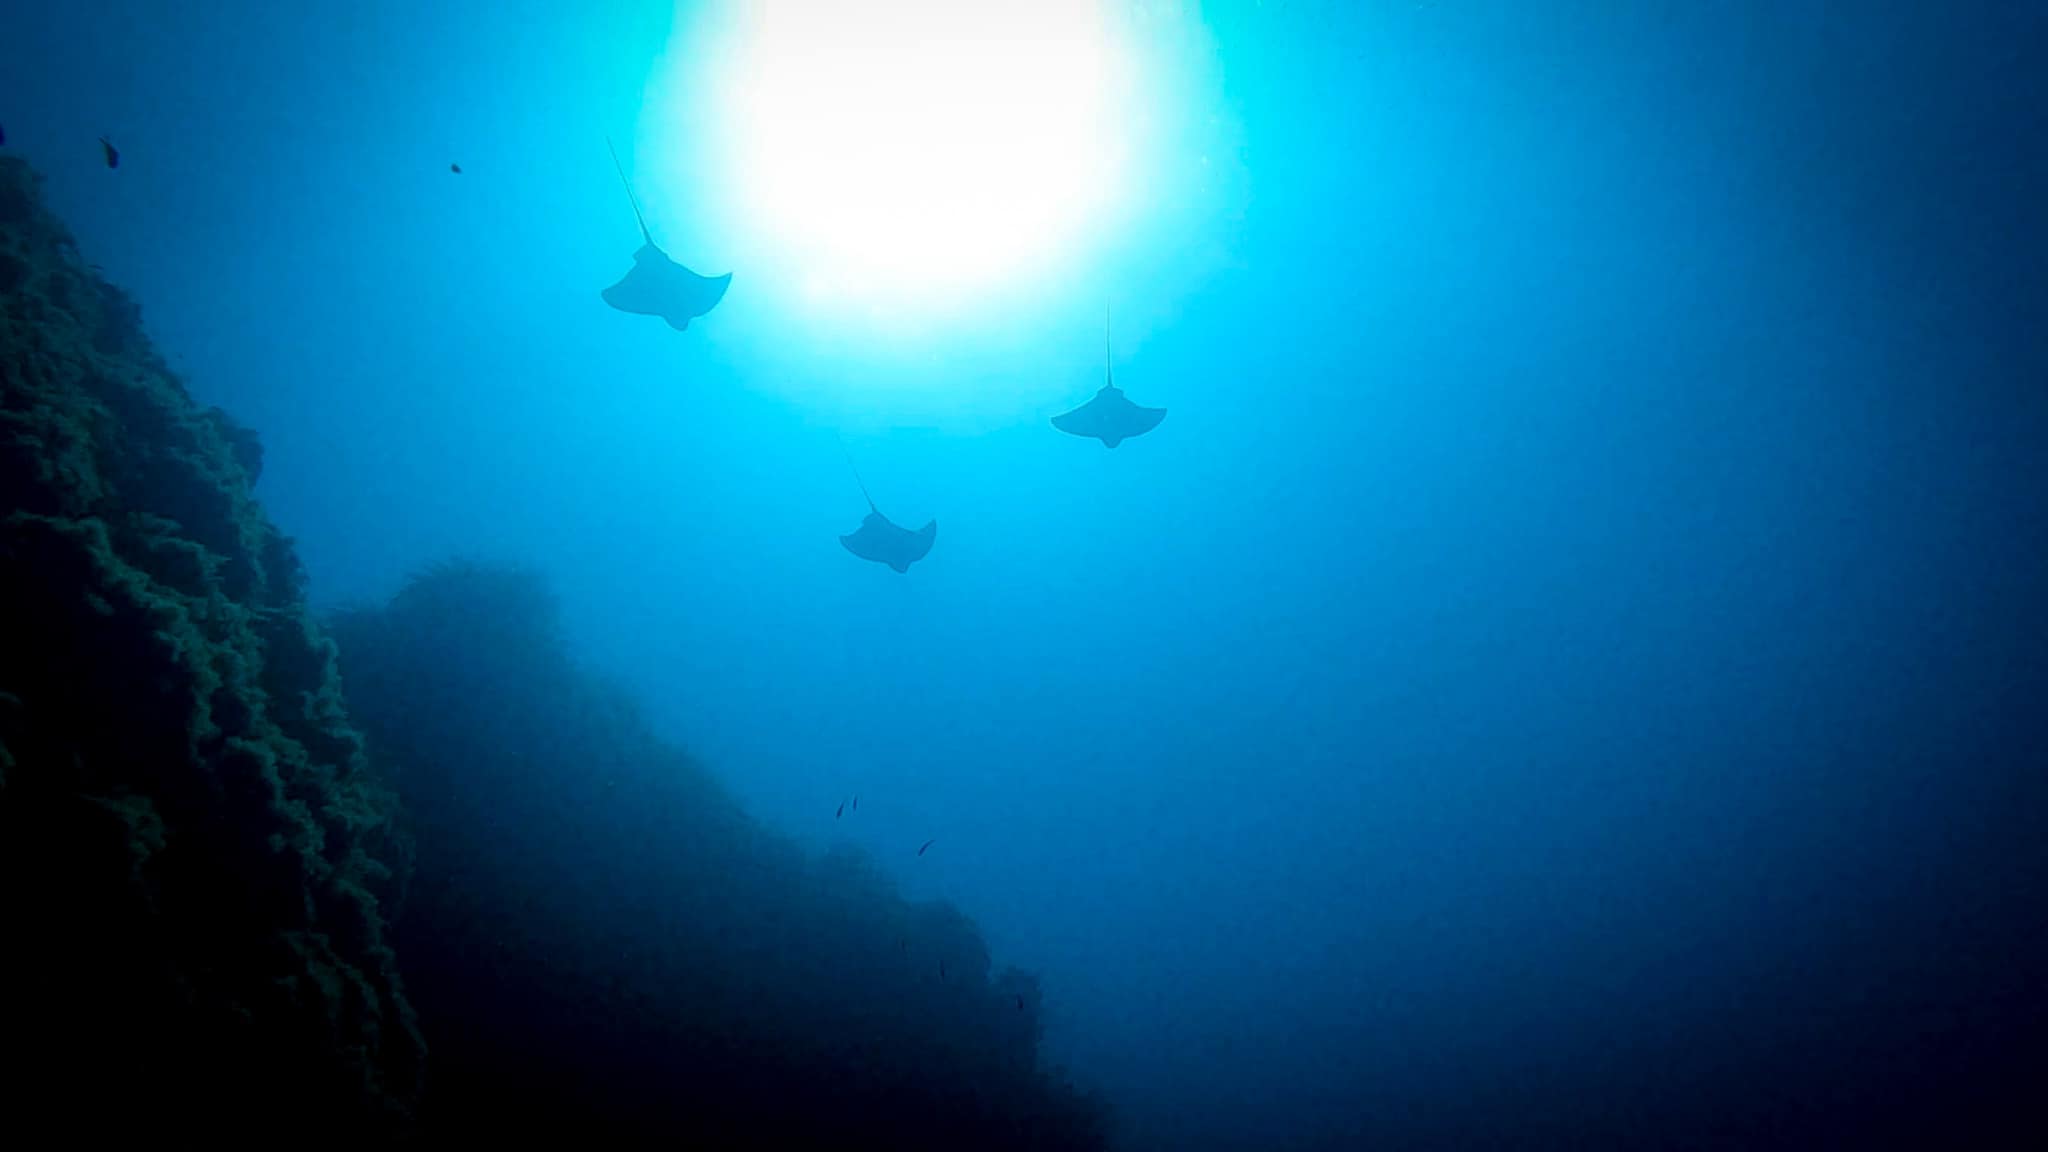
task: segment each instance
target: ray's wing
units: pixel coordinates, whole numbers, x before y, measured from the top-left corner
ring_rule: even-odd
[[[729,272],[717,277],[705,277],[690,273],[698,282],[698,316],[707,313],[721,302],[731,283],[734,274]]]
[[[1103,396],[1099,395],[1077,408],[1053,417],[1051,421],[1057,430],[1081,437],[1093,438],[1101,435]]]
[[[898,560],[902,550],[900,538],[907,535],[904,530],[890,522],[878,512],[870,512],[864,519],[860,528],[853,533],[840,536],[841,543],[849,552],[862,559],[898,568]]]
[[[1139,436],[1157,427],[1166,415],[1167,409],[1143,407],[1125,400],[1114,422],[1117,440]],[[1114,442],[1106,440],[1110,447],[1116,447]]]
[[[675,262],[650,242],[636,252],[634,266],[619,281],[602,292],[603,299],[611,306],[623,312],[661,317],[678,330],[686,329],[690,320],[708,313],[722,301],[732,278],[731,272],[717,277],[702,276]]]
[[[912,532],[890,523],[887,527],[887,538],[884,544],[888,554],[884,562],[898,573],[907,573],[911,565],[925,557],[929,552],[935,539],[936,525],[935,519],[916,532]]]
[[[922,559],[929,553],[936,539],[936,523],[935,518],[915,533],[905,533],[904,543],[906,568],[909,563]]]
[[[668,262],[665,254],[651,244],[647,244],[635,253],[633,266],[618,282],[603,290],[602,296],[606,303],[619,310],[642,315],[663,315],[664,299],[662,269]]]
[[[886,551],[882,543],[883,529],[878,525],[887,523],[876,513],[872,513],[854,533],[840,535],[840,542],[850,553],[864,560],[886,563]]]
[[[936,520],[914,533],[897,526],[878,513],[871,513],[855,533],[840,536],[841,544],[850,552],[860,558],[883,564],[900,573],[906,573],[911,565],[928,554],[935,539]]]
[[[1167,409],[1142,407],[1130,402],[1120,389],[1106,387],[1086,404],[1074,410],[1051,418],[1055,428],[1073,435],[1098,439],[1111,449],[1126,439],[1141,435],[1155,428],[1165,417]]]

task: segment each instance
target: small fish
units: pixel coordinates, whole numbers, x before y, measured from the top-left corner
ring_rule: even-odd
[[[947,967],[944,961],[941,961],[939,967],[942,982],[947,981]]]
[[[845,814],[846,805],[844,801],[842,801],[835,812],[835,820],[840,818]]]
[[[1023,997],[1021,994],[1016,996],[1016,1002],[1017,1010],[1021,1012],[1025,1009],[1025,1002]]]
[[[852,799],[852,810],[856,812],[858,811],[859,795],[856,793]]]
[[[102,146],[106,166],[110,169],[118,168],[120,160],[119,152],[107,137],[102,136],[98,139]]]
[[[925,841],[917,852],[917,856],[922,857],[930,846],[935,843],[935,838]]]
[[[449,167],[452,174],[460,175],[463,171],[459,163],[451,163]]]

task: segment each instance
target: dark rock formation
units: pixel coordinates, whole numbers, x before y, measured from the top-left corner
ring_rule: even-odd
[[[419,844],[418,869],[393,933],[434,1054],[422,1127],[438,1141],[475,1138],[638,1148],[1093,1150],[1105,1145],[1103,1108],[1040,1066],[1038,986],[1020,971],[995,971],[975,925],[951,905],[905,901],[867,857],[851,851],[816,856],[748,818],[700,764],[655,736],[629,700],[580,671],[568,656],[547,587],[529,572],[451,563],[419,575],[385,608],[344,612],[332,621],[352,708],[379,762],[390,764]]]
[[[307,618],[293,546],[264,517],[249,491],[261,458],[252,434],[196,404],[143,336],[135,303],[92,273],[40,201],[36,178],[21,160],[0,156],[0,925],[0,1065],[8,1069],[9,1128],[89,1141],[115,1137],[301,1140],[312,1116],[328,1140],[388,1137],[404,1131],[419,1092],[423,1050],[386,941],[380,898],[409,866],[341,702],[332,646]]]
[[[251,498],[262,452],[253,434],[194,402],[142,335],[137,306],[83,264],[20,161],[0,157],[0,1094],[9,1131],[60,1134],[66,1143],[344,1146],[522,1144],[627,1147],[1093,1150],[1104,1146],[1104,1110],[1039,1065],[1038,987],[1025,973],[995,972],[975,926],[951,906],[905,902],[863,856],[814,857],[747,818],[699,765],[653,735],[629,701],[583,674],[568,657],[547,588],[521,572],[452,564],[420,575],[387,607],[338,614],[332,644],[307,615],[295,552]]]

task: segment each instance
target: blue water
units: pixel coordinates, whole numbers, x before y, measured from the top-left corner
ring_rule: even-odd
[[[0,25],[0,126],[198,396],[259,429],[268,455],[258,495],[300,546],[320,605],[380,601],[420,567],[457,554],[533,564],[553,581],[581,657],[631,688],[661,729],[705,758],[755,815],[812,846],[863,845],[911,894],[949,899],[977,921],[997,958],[1041,975],[1049,1057],[1110,1098],[1130,1149],[1928,1144],[2026,1123],[2048,1022],[2048,805],[2044,805],[2048,395],[2040,205],[2048,202],[2048,7],[2018,4],[1242,3],[1166,6],[1186,45],[1177,129],[1131,189],[1129,232],[981,313],[822,318],[749,277],[746,231],[714,228],[718,181],[692,146],[717,109],[645,100],[660,71],[691,68],[690,13],[656,3],[295,6],[137,2],[10,7]],[[666,247],[704,272],[737,272],[726,302],[684,334],[602,305],[638,240],[603,147],[615,135]],[[1098,387],[1104,305],[1119,385],[1171,416],[1113,453],[1048,426]],[[841,444],[892,519],[940,524],[933,553],[902,577],[839,548],[866,510]]]

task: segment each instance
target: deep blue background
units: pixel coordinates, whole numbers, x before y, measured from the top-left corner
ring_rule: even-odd
[[[0,126],[200,396],[258,427],[269,452],[260,495],[302,546],[320,602],[381,598],[415,567],[456,553],[535,562],[555,578],[582,651],[715,765],[760,816],[816,843],[865,842],[918,894],[952,898],[981,923],[999,958],[1043,973],[1051,1051],[1116,1100],[1136,1148],[1551,1144],[1582,1136],[1697,1144],[1960,1136],[2021,1118],[2044,1034],[2044,645],[2048,645],[2048,390],[2040,204],[2048,202],[2048,10],[2037,4],[1240,3],[1187,8],[1189,125],[1136,184],[1129,242],[1078,261],[1074,281],[961,327],[872,338],[768,307],[741,266],[726,304],[683,336],[598,302],[637,242],[601,142],[611,131],[636,168],[717,110],[639,103],[654,68],[688,64],[687,21],[659,3],[286,6],[236,2],[10,5],[0,28]],[[1118,306],[1118,382],[1169,420],[1111,454],[1045,425],[1096,387],[1102,301]],[[835,542],[864,512],[834,434],[850,443],[883,510],[909,525],[939,518],[938,547],[906,578],[852,559]],[[732,267],[746,243],[712,226],[673,159],[644,188],[659,239],[707,272]],[[102,132],[124,149],[118,172],[99,166]],[[831,818],[857,790],[861,821]]]

